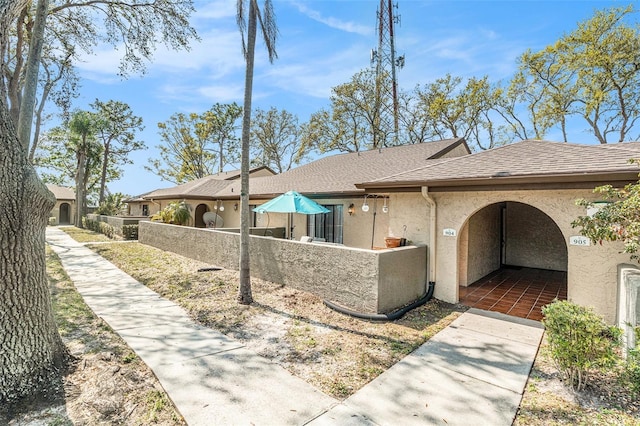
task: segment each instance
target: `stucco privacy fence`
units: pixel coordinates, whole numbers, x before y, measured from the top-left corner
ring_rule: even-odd
[[[354,310],[365,313],[388,313],[417,299],[425,293],[427,276],[427,246],[409,246],[383,250],[369,250],[336,245],[323,245],[255,235],[250,235],[251,276],[306,291]],[[152,222],[139,222],[139,242],[226,269],[238,270],[240,237],[238,233],[219,230],[186,227]]]

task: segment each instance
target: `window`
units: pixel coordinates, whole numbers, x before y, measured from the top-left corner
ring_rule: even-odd
[[[142,216],[148,216],[149,214],[149,208],[148,204],[143,204],[142,207]]]
[[[307,228],[307,235],[316,238],[323,238],[328,242],[343,243],[343,205],[324,205],[322,206],[330,210],[328,213],[312,215],[308,215]]]

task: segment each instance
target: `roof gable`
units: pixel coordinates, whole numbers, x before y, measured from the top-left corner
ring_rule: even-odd
[[[72,188],[51,184],[46,184],[47,188],[54,194],[57,200],[75,200],[75,192]]]
[[[462,185],[470,182],[490,184],[508,183],[516,179],[528,179],[542,181],[549,181],[585,180],[592,176],[621,173],[628,175],[637,175],[639,170],[637,165],[629,164],[629,159],[640,156],[640,142],[630,142],[613,145],[589,145],[533,140],[526,140],[466,156],[449,159],[445,161],[420,167],[413,170],[390,175],[383,178],[362,183],[357,187],[366,188]]]
[[[240,170],[235,170],[211,175],[169,188],[158,189],[142,195],[137,198],[146,199],[158,199],[181,198],[209,198],[214,197],[216,193],[230,185],[240,177]],[[256,175],[260,176],[276,174],[268,166],[260,166],[250,170],[250,176]]]
[[[468,147],[462,138],[391,147],[361,152],[338,154],[321,158],[312,162],[280,174],[251,180],[250,189],[251,196],[269,196],[286,192],[292,190],[307,194],[323,194],[330,195],[359,193],[363,191],[356,187],[357,183],[380,178],[391,174],[396,171],[409,170],[429,163],[445,161],[441,157],[460,146],[464,147],[463,152],[470,153]],[[240,184],[236,182],[220,191],[217,195],[221,197],[238,197],[240,192]]]

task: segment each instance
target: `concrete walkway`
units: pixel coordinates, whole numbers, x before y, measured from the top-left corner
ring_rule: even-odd
[[[405,425],[418,424],[467,425],[471,424],[510,425],[516,413],[543,331],[539,323],[476,310],[466,312],[443,331],[346,400],[341,403],[287,372],[284,368],[261,357],[221,333],[195,324],[181,308],[150,290],[57,228],[47,227],[47,242],[60,258],[64,268],[91,309],[111,326],[152,370],[189,425]]]

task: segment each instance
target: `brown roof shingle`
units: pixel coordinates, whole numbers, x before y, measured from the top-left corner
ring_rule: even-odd
[[[47,188],[54,194],[57,200],[75,200],[75,191],[71,188],[61,186],[52,184],[46,184]]]
[[[428,165],[375,180],[364,181],[357,187],[366,188],[432,186],[453,186],[473,184],[496,185],[511,183],[518,179],[531,181],[548,182],[585,181],[612,174],[621,174],[627,176],[637,176],[639,169],[637,165],[629,163],[629,159],[640,157],[640,142],[628,142],[612,145],[588,145],[532,140],[527,140],[466,156],[448,159],[439,163]]]
[[[458,146],[463,145],[469,153],[465,140],[458,138],[417,144],[392,147],[356,153],[346,153],[325,157],[275,176],[264,177],[251,179],[250,186],[250,193],[252,197],[264,195],[269,196],[292,190],[305,194],[328,195],[351,194],[364,192],[356,187],[356,183],[374,180],[392,174],[396,171],[415,169],[428,163],[446,161],[438,158],[447,153]],[[235,183],[218,192],[217,197],[238,197],[240,193],[240,182]]]
[[[158,189],[127,201],[136,201],[136,198],[145,199],[163,199],[186,198],[212,198],[220,191],[229,185],[240,177],[240,170],[235,170],[211,175],[169,188]],[[267,166],[261,166],[250,170],[250,174],[263,170],[267,170],[273,173]]]

